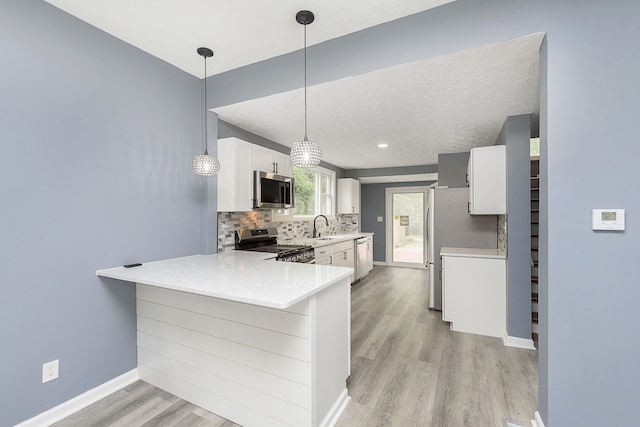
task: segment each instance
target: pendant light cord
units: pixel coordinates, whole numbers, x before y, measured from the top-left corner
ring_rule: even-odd
[[[207,120],[207,66],[206,68],[207,62],[207,56],[203,56],[204,58],[204,72],[205,70],[204,79],[204,131],[205,129],[204,136],[204,141],[205,149],[204,154],[208,156],[208,134],[207,129],[208,131]]]
[[[304,113],[305,115],[304,120],[305,128],[304,137],[304,141],[308,141],[307,134],[307,37],[306,33],[307,29],[307,24],[304,24],[304,82]]]

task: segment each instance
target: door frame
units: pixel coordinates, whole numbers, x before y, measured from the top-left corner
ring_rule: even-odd
[[[426,226],[429,191],[430,186],[391,187],[385,188],[385,210],[387,219],[385,229],[385,239],[386,243],[385,254],[386,265],[393,266],[426,269],[425,258],[428,244],[426,235],[427,231]],[[393,262],[393,221],[392,198],[394,193],[423,193],[424,197],[423,212],[423,259],[421,263]]]

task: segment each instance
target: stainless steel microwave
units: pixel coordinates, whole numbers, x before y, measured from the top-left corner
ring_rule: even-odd
[[[254,194],[253,192],[254,209],[267,208],[290,208],[294,207],[294,180],[293,178],[262,171],[254,171]]]

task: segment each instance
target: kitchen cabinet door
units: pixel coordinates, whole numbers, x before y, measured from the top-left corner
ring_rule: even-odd
[[[373,268],[373,239],[370,235],[367,239],[367,248],[366,257],[365,270],[368,274]]]
[[[253,159],[253,169],[259,171],[270,172],[289,177],[291,176],[291,165],[289,156],[286,154],[255,145],[254,144]]]
[[[469,188],[469,214],[506,214],[506,146],[502,145],[497,146],[479,147],[471,150],[468,166],[468,171],[467,176]]]
[[[218,141],[218,156],[220,163],[220,170],[217,176],[217,209],[221,212],[245,212],[252,211],[253,205],[253,168],[251,160],[252,158],[252,144],[237,138],[225,138]]]
[[[506,268],[505,259],[472,257],[444,256],[442,258],[443,320],[451,322],[451,330],[496,337],[503,337],[506,332]]]
[[[331,265],[332,250],[330,245],[319,247],[314,248],[315,258],[315,264],[320,265]]]
[[[348,178],[338,179],[338,213],[347,214],[356,214],[360,213],[360,184],[359,180]]]

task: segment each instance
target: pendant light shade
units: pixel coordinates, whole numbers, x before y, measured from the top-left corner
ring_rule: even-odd
[[[322,157],[319,146],[314,142],[308,140],[307,135],[307,57],[306,34],[306,26],[314,21],[314,15],[311,11],[303,10],[296,13],[296,21],[300,24],[304,26],[304,127],[304,139],[294,143],[291,149],[290,156],[291,162],[293,166],[305,168],[312,168],[319,165]]]
[[[204,58],[204,68],[205,72],[204,77],[204,145],[205,147],[204,154],[200,154],[195,156],[192,164],[194,173],[201,176],[216,176],[220,168],[219,161],[216,156],[208,153],[207,144],[208,140],[207,129],[208,128],[207,123],[207,98],[206,81],[207,77],[206,68],[206,59],[213,56],[213,50],[202,47],[197,49],[197,53]]]
[[[315,142],[306,140],[295,142],[290,151],[290,158],[293,165],[298,167],[307,168],[318,166],[321,160],[321,152],[319,147]]]

